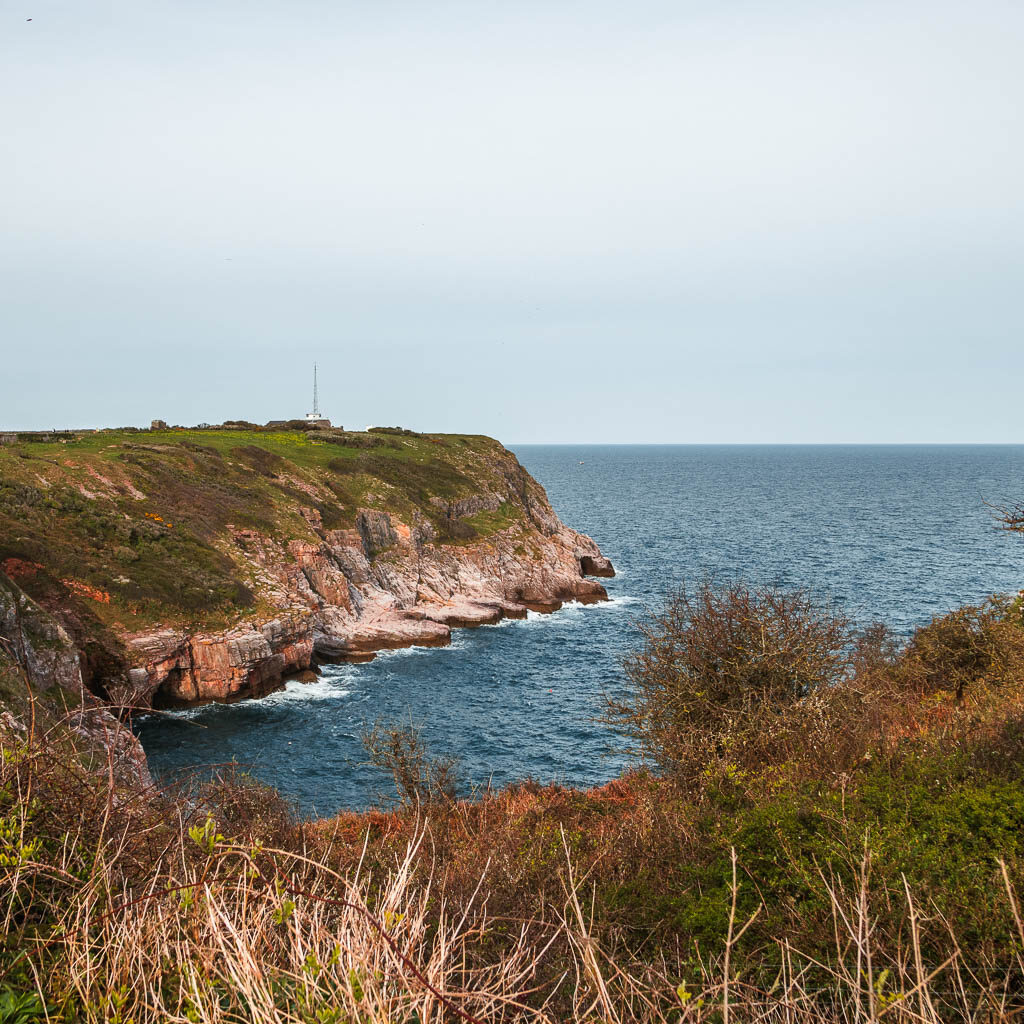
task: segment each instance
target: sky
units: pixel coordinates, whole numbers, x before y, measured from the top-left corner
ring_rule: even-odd
[[[706,0],[603,2],[336,0],[0,0],[0,429],[284,419],[310,411],[312,363],[319,363],[322,410],[337,423],[492,434],[506,442],[1023,442],[1024,348],[1024,3],[999,0]]]

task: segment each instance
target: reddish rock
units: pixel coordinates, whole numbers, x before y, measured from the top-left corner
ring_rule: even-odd
[[[610,560],[601,555],[583,555],[580,560],[582,573],[586,576],[601,577],[605,577],[610,578],[615,576],[615,571]]]
[[[265,693],[279,685],[286,676],[310,668],[313,648],[313,617],[308,613],[291,612],[264,623],[259,629],[244,625],[219,633],[202,633],[189,636],[168,630],[138,636],[132,639],[132,649],[140,664],[129,673],[134,703],[157,698],[157,703],[184,704],[208,700],[229,700],[244,696]]]
[[[446,625],[450,628],[468,628],[499,623],[505,616],[504,609],[500,604],[456,600],[447,605],[429,608],[421,611],[422,615],[429,620]]]
[[[553,613],[567,601],[591,603],[608,599],[604,586],[584,575],[611,576],[615,571],[591,539],[566,527],[553,512],[541,488],[520,470],[509,470],[509,494],[492,493],[435,504],[454,519],[500,508],[507,501],[522,510],[508,528],[468,543],[439,544],[431,524],[417,512],[415,522],[405,524],[381,509],[361,508],[354,529],[324,531],[319,516],[306,509],[304,519],[320,540],[274,538],[251,529],[231,528],[234,543],[247,561],[265,599],[281,610],[272,621],[243,623],[223,632],[192,634],[163,630],[128,638],[133,665],[121,688],[133,703],[185,703],[208,700],[229,700],[265,692],[319,660],[368,660],[378,650],[412,646],[448,645],[452,628],[493,624],[506,617],[524,618],[529,610]]]

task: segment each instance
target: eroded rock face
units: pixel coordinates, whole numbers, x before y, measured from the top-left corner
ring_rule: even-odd
[[[106,772],[109,766],[117,780],[134,788],[152,786],[144,753],[134,734],[84,686],[81,659],[71,639],[61,624],[29,598],[6,576],[0,573],[0,674],[9,685],[0,695],[3,705],[0,728],[26,736],[30,719],[35,718],[36,729],[67,729],[82,742],[83,753],[93,752],[95,770]]]
[[[134,704],[174,705],[263,694],[319,660],[367,660],[377,650],[410,646],[441,646],[450,642],[451,629],[495,623],[506,617],[524,617],[528,610],[555,611],[566,601],[596,602],[608,599],[602,584],[585,576],[612,576],[615,571],[591,539],[563,525],[537,486],[529,490],[522,475],[511,473],[509,495],[492,494],[445,503],[445,513],[456,518],[494,511],[513,499],[526,511],[526,520],[471,543],[436,543],[434,530],[426,521],[403,523],[381,509],[360,509],[354,530],[325,530],[317,514],[304,516],[319,540],[282,542],[251,530],[235,530],[234,541],[280,612],[268,622],[246,622],[224,632],[187,634],[167,629],[128,638],[133,667],[118,698]]]
[[[127,693],[111,693],[111,698],[135,705],[148,702],[166,706],[188,704],[206,700],[229,700],[245,695],[260,695],[276,687],[285,676],[310,667],[313,650],[313,614],[308,608],[290,610],[262,624],[245,623],[223,632],[188,634],[165,630],[133,637],[130,642],[130,649],[138,665],[129,672],[131,688]]]
[[[82,692],[82,674],[79,656],[64,628],[26,595],[6,576],[0,575],[0,631],[6,651],[21,667],[34,693],[45,694],[53,690],[63,691],[77,700]]]
[[[601,555],[583,554],[580,559],[581,565],[581,571],[587,576],[611,578],[615,576],[615,572],[610,560]]]

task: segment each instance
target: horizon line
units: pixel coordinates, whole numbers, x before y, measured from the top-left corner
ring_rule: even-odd
[[[507,446],[586,446],[705,447],[902,447],[951,446],[960,447],[1003,446],[1024,446],[1024,440],[1020,441],[550,441],[535,441],[503,442]]]

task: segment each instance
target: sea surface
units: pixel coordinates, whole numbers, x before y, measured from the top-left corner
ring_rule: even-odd
[[[419,724],[434,752],[457,754],[468,785],[503,784],[528,777],[584,785],[611,779],[626,761],[608,727],[597,721],[607,696],[623,687],[620,658],[637,643],[636,622],[676,587],[709,578],[807,588],[862,623],[882,619],[902,634],[959,604],[1024,587],[1024,538],[1000,532],[988,505],[1024,500],[1024,446],[558,446],[515,446],[523,465],[545,486],[556,510],[567,524],[592,536],[619,571],[607,584],[611,602],[594,606],[569,605],[552,615],[455,632],[451,648],[392,651],[365,665],[326,666],[315,683],[292,682],[266,698],[145,717],[134,723],[155,774],[167,778],[235,760],[289,797],[303,813],[320,815],[367,806],[388,796],[389,780],[365,764],[359,737],[364,726],[377,720]]]

